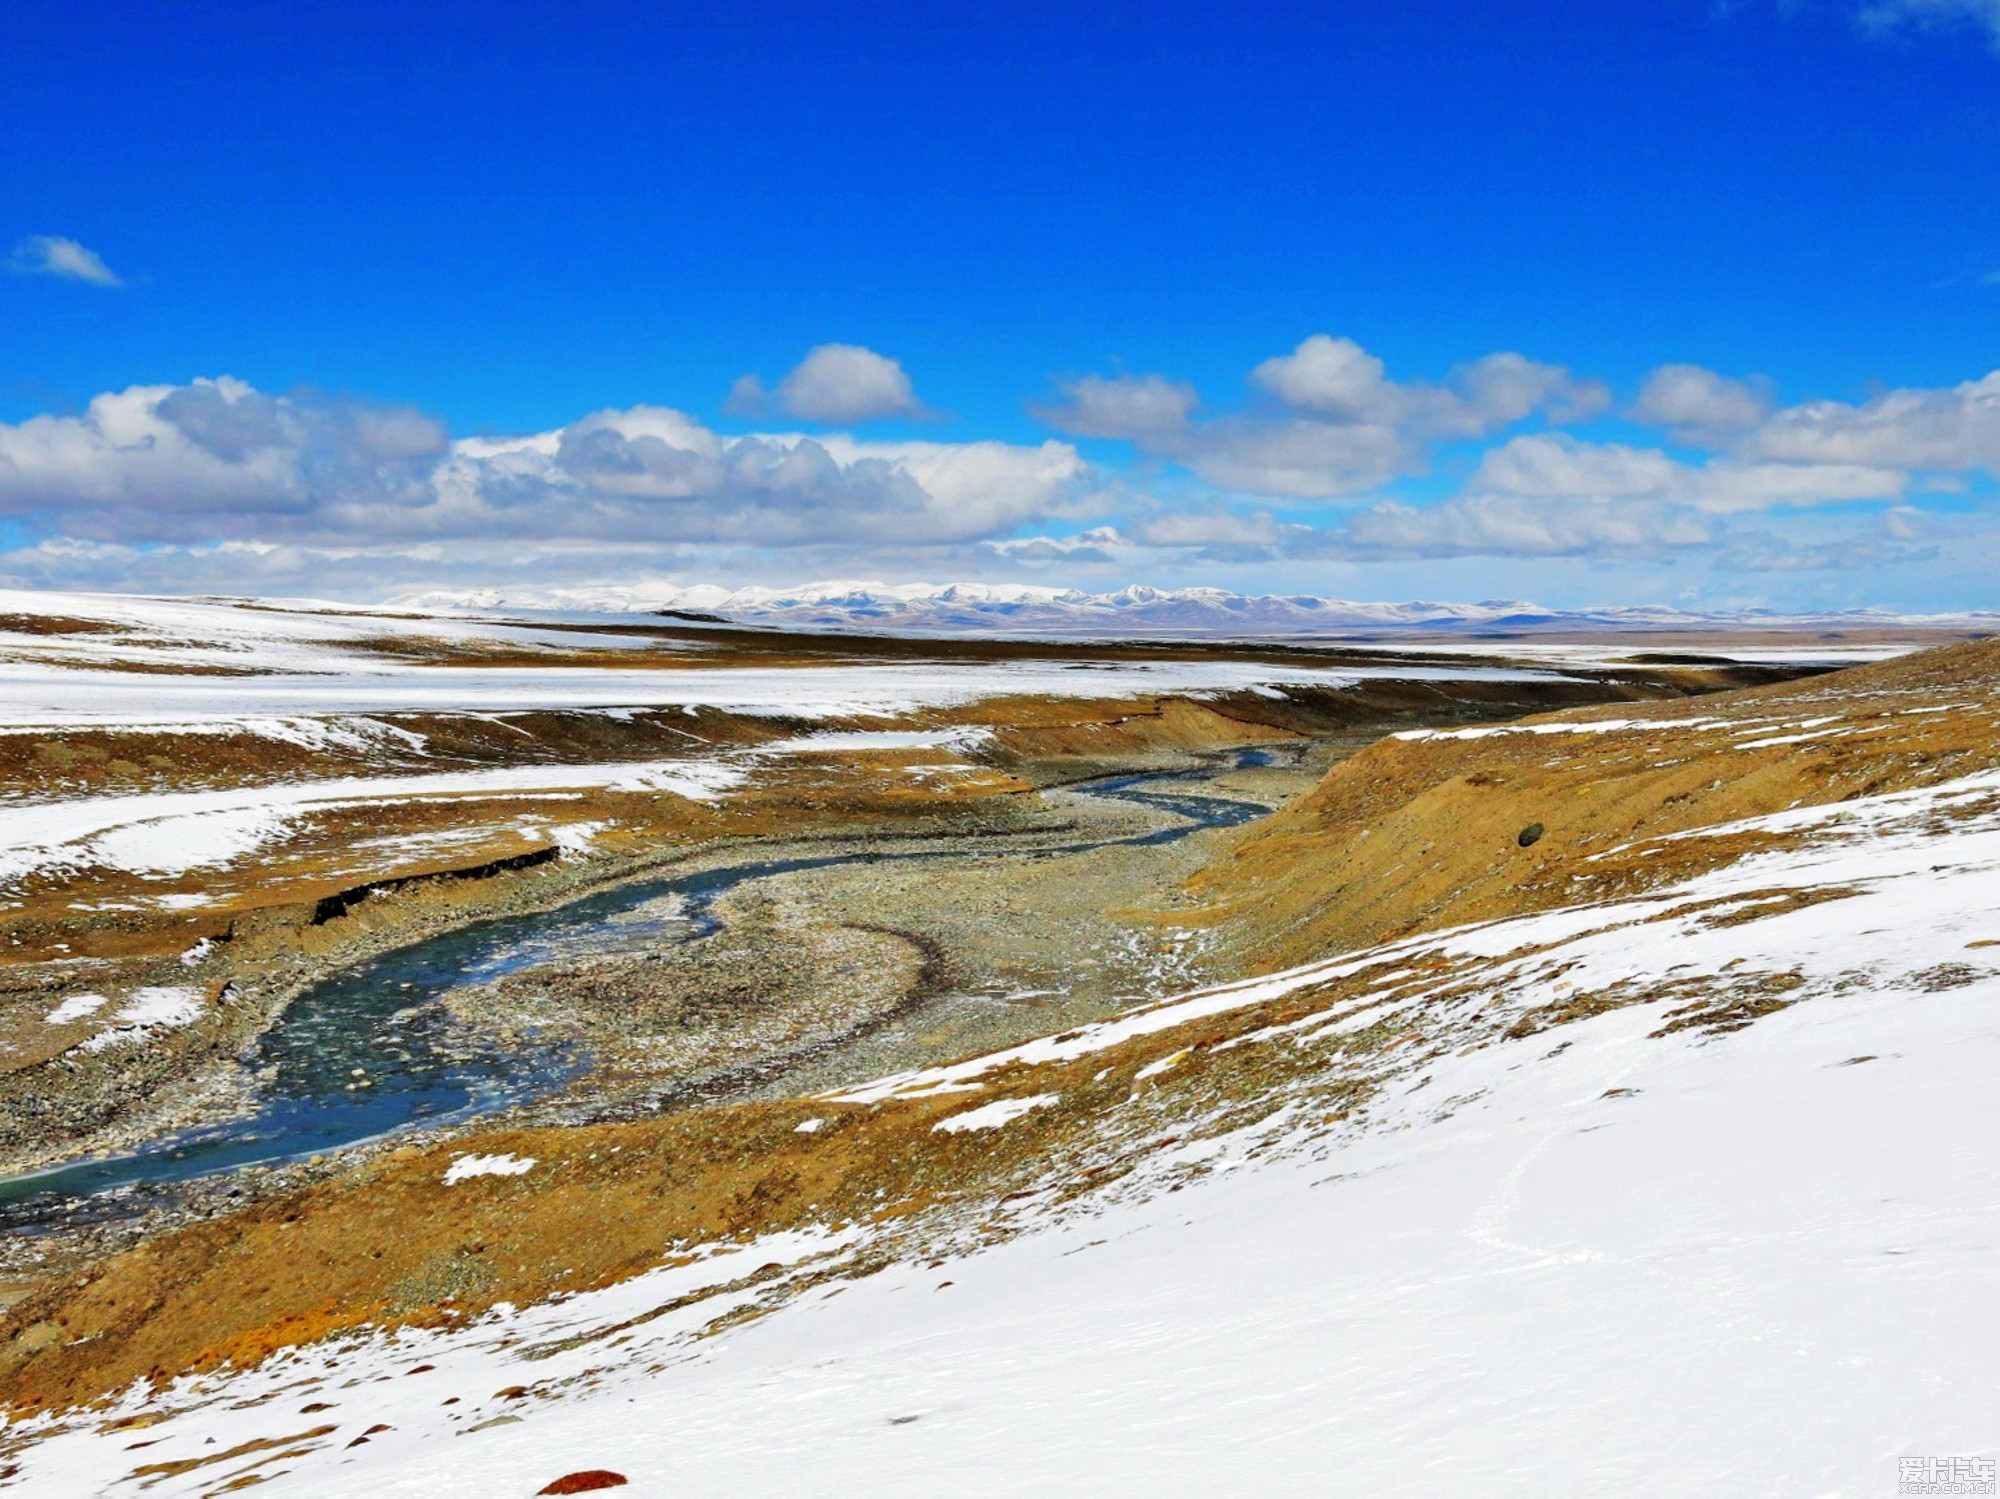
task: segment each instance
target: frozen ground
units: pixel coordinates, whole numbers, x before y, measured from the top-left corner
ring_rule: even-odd
[[[386,777],[344,778],[218,791],[143,794],[0,806],[0,885],[51,868],[111,868],[147,874],[177,873],[232,863],[281,838],[299,817],[423,797],[472,802],[484,799],[575,798],[582,789],[662,791],[690,799],[708,799],[744,782],[747,773],[734,765],[692,760],[579,765],[547,765]]]
[[[1328,1128],[1302,1092],[1272,1094],[1276,1114],[1246,1132],[1204,1134],[1200,1089],[1139,1174],[1060,1210],[1016,1207],[1019,1236],[927,1266],[915,1259],[808,1289],[758,1320],[694,1336],[755,1297],[750,1268],[822,1268],[868,1248],[861,1229],[775,1236],[553,1305],[497,1312],[462,1333],[362,1337],[122,1405],[24,1452],[27,1493],[116,1494],[141,1464],[202,1463],[141,1473],[153,1494],[203,1494],[256,1473],[273,1495],[526,1495],[573,1469],[614,1469],[637,1495],[1029,1494],[1889,1494],[1902,1458],[2000,1454],[1999,1301],[2000,1123],[1990,1084],[2000,1060],[2000,777],[1986,776],[1723,827],[1785,840],[1713,873],[1634,898],[1463,928],[1183,1000],[964,1066],[912,1073],[824,1099],[830,1110],[963,1091],[965,1127],[995,1139],[1057,1103],[1044,1088],[1012,1112],[980,1094],[1147,1032],[1368,973],[1372,988],[1284,1026],[1246,1026],[1226,1046],[1286,1048],[1312,1073],[1363,1064],[1335,1045],[1353,1029],[1394,1019],[1425,1045],[1391,1050],[1369,1117]],[[1667,1026],[1691,1004],[1718,1008],[1775,976],[1785,1000],[1744,1026]],[[1538,1030],[1519,1022],[1582,995],[1620,1006]],[[1132,1096],[1180,1073],[1182,1052],[1135,1072]],[[97,1422],[152,1410],[159,1423],[99,1434]],[[472,1162],[454,1192],[495,1190]],[[724,1289],[679,1311],[668,1304],[704,1284]]]

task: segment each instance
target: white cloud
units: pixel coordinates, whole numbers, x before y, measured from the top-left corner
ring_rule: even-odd
[[[1270,358],[1253,369],[1251,378],[1292,407],[1348,423],[1396,421],[1401,414],[1400,390],[1386,380],[1384,363],[1350,339],[1317,334],[1301,342],[1291,354]]]
[[[1699,566],[1778,572],[1789,545],[1801,570],[1850,567],[1950,553],[1935,565],[1966,571],[1964,539],[1994,531],[1993,479],[2000,476],[2000,373],[1955,386],[1775,408],[1758,386],[1686,365],[1655,370],[1631,409],[1709,453],[1506,427],[1590,406],[1598,386],[1510,354],[1463,364],[1439,384],[1396,383],[1357,345],[1323,338],[1259,367],[1250,408],[1206,417],[1191,386],[1155,375],[1072,379],[1052,417],[1078,432],[1119,435],[1184,473],[1133,487],[1117,468],[1093,470],[1070,443],[870,441],[847,432],[767,431],[731,437],[674,408],[648,404],[595,412],[545,432],[452,440],[438,421],[412,408],[306,393],[275,396],[228,377],[104,393],[80,413],[0,425],[0,512],[44,540],[9,553],[0,569],[13,579],[87,586],[294,592],[600,580],[692,568],[708,576],[939,572],[1083,577],[1117,566],[1162,573],[1432,559],[1587,559],[1589,565],[1660,565],[1699,554]],[[1447,441],[1465,480],[1435,503],[1383,490]],[[1949,544],[1911,518],[1957,516]],[[1342,507],[1306,504],[1320,496],[1353,497]]]
[[[1581,442],[1564,434],[1534,434],[1517,437],[1485,454],[1467,486],[1467,494],[1524,499],[1638,500],[1682,505],[1712,514],[1899,498],[1909,489],[1909,476],[1895,469],[1839,462],[1808,464],[1753,462],[1721,457],[1700,465],[1683,463],[1660,450],[1618,444]]]
[[[1337,555],[1390,557],[1507,556],[1646,555],[1711,544],[1720,535],[1712,519],[1671,505],[1579,496],[1554,499],[1488,494],[1461,495],[1439,505],[1418,507],[1387,500],[1352,515],[1344,526],[1326,536],[1319,549]]]
[[[99,255],[75,240],[66,236],[28,236],[17,243],[7,268],[17,273],[46,275],[83,281],[104,287],[121,287],[125,282],[108,267]]]
[[[2000,0],[1876,0],[1860,9],[1859,19],[1864,29],[1881,32],[1896,30],[1907,26],[1928,27],[1972,26],[1986,30],[1996,42],[2000,44]]]
[[[1628,413],[1634,419],[1670,430],[1679,439],[1718,449],[1739,461],[1821,466],[1845,465],[1931,474],[2000,473],[2000,371],[1947,388],[1909,388],[1886,391],[1859,402],[1816,400],[1777,409],[1759,384],[1729,379],[1696,366],[1671,364],[1653,372]]]
[[[1204,422],[1192,418],[1199,398],[1193,386],[1156,374],[1112,378],[1088,376],[1062,383],[1063,401],[1033,408],[1040,419],[1075,435],[1127,438],[1148,456],[1169,460],[1217,486],[1269,496],[1306,499],[1361,493],[1423,468],[1429,448],[1437,442],[1479,438],[1538,414],[1567,421],[1605,409],[1610,395],[1602,385],[1512,353],[1494,354],[1455,368],[1444,386],[1388,380],[1383,363],[1352,340],[1316,333],[1289,353],[1264,361],[1251,372],[1252,384],[1275,402],[1275,408],[1227,414]]]
[[[1313,499],[1367,492],[1421,466],[1421,455],[1406,434],[1389,425],[1332,423],[1301,417],[1229,416],[1180,435],[1155,439],[1147,450],[1182,464],[1197,476],[1222,488],[1275,498]]]
[[[1032,403],[1031,409],[1037,417],[1072,435],[1105,438],[1147,438],[1184,429],[1200,399],[1192,385],[1151,374],[1119,377],[1084,376],[1062,382],[1059,387],[1065,399],[1058,403]]]
[[[1226,549],[1275,547],[1282,543],[1286,532],[1267,511],[1246,515],[1216,507],[1198,511],[1169,511],[1144,518],[1129,529],[1133,540],[1143,545],[1166,548]]]
[[[890,417],[920,417],[928,414],[899,362],[861,346],[833,343],[817,346],[781,380],[775,391],[766,391],[756,375],[741,376],[732,386],[727,409],[752,416],[776,408],[800,420],[832,424],[849,424]]]
[[[1599,380],[1575,376],[1566,367],[1535,362],[1513,352],[1500,352],[1457,367],[1451,379],[1464,393],[1466,408],[1479,419],[1481,434],[1542,414],[1559,423],[1584,421],[1606,412],[1612,404],[1611,390]]]
[[[303,518],[332,506],[412,504],[425,494],[424,478],[446,446],[442,426],[414,410],[349,401],[271,397],[228,377],[176,386],[142,386],[95,397],[80,417],[41,416],[0,428],[0,514],[61,513],[70,527],[91,534],[148,539],[215,538],[236,528],[238,518]]]
[[[1885,392],[1859,404],[1817,400],[1778,411],[1732,446],[1732,451],[1781,461],[1853,463],[1945,471],[2000,470],[2000,371],[1947,389],[1902,389]]]
[[[1070,492],[1086,479],[1090,470],[1070,444],[1051,440],[1033,447],[990,441],[955,443],[914,442],[880,443],[835,436],[822,439],[826,450],[841,462],[853,465],[876,464],[908,476],[926,495],[930,527],[919,534],[892,528],[884,534],[916,541],[965,540],[992,536],[1041,517],[1068,513]]]
[[[1841,535],[1810,519],[1777,530],[1738,531],[1716,516],[1652,501],[1625,502],[1584,497],[1531,501],[1510,496],[1467,495],[1427,508],[1386,501],[1357,513],[1338,529],[1291,534],[1284,545],[1288,555],[1380,560],[1479,557],[1498,559],[1581,558],[1596,566],[1702,555],[1724,572],[1800,573],[1869,568],[1933,560],[1939,551],[1890,517],[1876,517]]]
[[[1266,360],[1252,371],[1252,379],[1293,409],[1342,424],[1389,426],[1422,438],[1477,438],[1545,411],[1566,420],[1594,414],[1609,405],[1609,392],[1598,382],[1577,379],[1564,368],[1535,362],[1512,352],[1495,353],[1454,369],[1446,386],[1389,381],[1382,361],[1349,339],[1319,334],[1302,341],[1291,354]]]
[[[227,377],[179,386],[145,386],[100,396],[79,416],[43,416],[0,428],[0,514],[36,518],[76,538],[202,543],[233,539],[330,545],[456,538],[619,544],[727,543],[766,548],[876,544],[934,545],[978,541],[1063,511],[1087,469],[1068,443],[864,443],[842,435],[722,437],[683,413],[655,405],[595,413],[553,432],[450,443],[441,424],[413,409],[303,395],[271,396]]]
[[[1895,466],[1851,461],[1775,461],[1729,453],[1691,464],[1657,448],[1582,441],[1562,433],[1522,434],[1486,451],[1460,493],[1428,507],[1387,499],[1354,513],[1335,529],[1286,537],[1285,548],[1295,554],[1386,557],[1515,556],[1653,557],[1699,547],[1769,558],[1784,545],[1777,537],[1745,538],[1731,530],[1728,518],[1777,512],[1803,513],[1856,504],[1897,504],[1914,489],[1912,474]],[[1655,415],[1717,425],[1746,417],[1733,392],[1675,374],[1667,382],[1649,382]],[[1812,568],[1909,559],[1919,551],[1886,531],[1859,541],[1820,542]]]
[[[1695,365],[1672,364],[1659,367],[1650,374],[1628,413],[1636,421],[1672,431],[1680,439],[1704,445],[1718,445],[1731,436],[1756,426],[1771,414],[1773,402],[1760,384],[1732,379]]]

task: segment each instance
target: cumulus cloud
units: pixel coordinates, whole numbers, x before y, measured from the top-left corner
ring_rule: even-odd
[[[1424,467],[1429,449],[1439,442],[1480,438],[1539,414],[1557,422],[1578,419],[1605,409],[1611,397],[1603,385],[1513,353],[1499,353],[1459,366],[1443,385],[1391,381],[1381,360],[1351,340],[1318,333],[1251,371],[1252,387],[1267,400],[1267,406],[1197,421],[1198,394],[1191,385],[1158,374],[1075,378],[1059,385],[1063,400],[1032,407],[1039,419],[1073,435],[1129,439],[1146,455],[1170,461],[1217,486],[1273,497],[1311,499],[1362,493]]]
[[[1177,461],[1211,484],[1265,497],[1307,500],[1366,492],[1422,467],[1420,455],[1405,433],[1387,425],[1329,423],[1306,418],[1230,416],[1210,423],[1180,440],[1155,442],[1151,450]]]
[[[1609,392],[1601,383],[1578,379],[1562,367],[1537,363],[1515,353],[1497,353],[1457,367],[1446,386],[1389,381],[1384,363],[1352,340],[1320,334],[1305,339],[1291,354],[1266,360],[1252,371],[1252,379],[1295,410],[1343,424],[1393,426],[1421,438],[1478,438],[1544,411],[1563,421],[1594,415],[1610,404]]]
[[[1802,511],[1843,504],[1899,501],[1912,486],[1908,473],[1860,464],[1755,462],[1720,456],[1700,465],[1684,462],[1661,450],[1614,443],[1590,443],[1557,432],[1520,435],[1485,453],[1461,492],[1438,504],[1421,507],[1387,499],[1352,514],[1343,525],[1310,541],[1320,553],[1377,557],[1654,555],[1721,544],[1730,536],[1724,517],[1779,511]]]
[[[8,262],[8,269],[17,273],[46,275],[82,281],[105,287],[120,287],[125,283],[96,253],[75,240],[67,237],[38,235],[24,238],[18,242]]]
[[[817,346],[781,380],[774,391],[766,391],[758,375],[741,376],[731,388],[727,408],[741,415],[761,415],[776,409],[801,420],[830,424],[850,424],[891,417],[921,417],[928,414],[899,362],[856,344],[831,343]]]
[[[1717,516],[1654,501],[1625,502],[1585,497],[1536,501],[1497,495],[1461,495],[1437,506],[1415,507],[1387,500],[1359,512],[1337,528],[1292,533],[1282,544],[1286,555],[1377,561],[1433,561],[1461,557],[1524,559],[1579,558],[1597,565],[1700,555],[1722,571],[1796,573],[1859,569],[1923,562],[1938,557],[1938,546],[1880,518],[1839,535],[1809,520],[1781,531],[1770,528],[1739,531]]]
[[[1671,431],[1679,440],[1712,447],[1759,424],[1771,413],[1774,404],[1760,383],[1733,379],[1692,364],[1669,364],[1650,373],[1628,413],[1636,421]]]
[[[1611,443],[1587,443],[1560,433],[1519,436],[1485,454],[1467,486],[1469,494],[1524,499],[1602,499],[1677,504],[1713,514],[1899,498],[1910,488],[1910,476],[1895,469],[1851,463],[1778,463],[1719,458],[1700,465],[1684,463],[1659,450]]]
[[[60,512],[67,529],[84,536],[211,539],[239,531],[244,522],[295,524],[302,518],[351,508],[420,505],[428,493],[426,478],[446,447],[443,426],[411,409],[336,398],[271,397],[226,376],[182,386],[142,386],[95,397],[80,416],[40,416],[0,428],[0,513],[22,516]]]
[[[1712,544],[1720,535],[1714,520],[1682,508],[1648,501],[1630,502],[1583,496],[1552,499],[1471,493],[1425,508],[1386,500],[1359,512],[1317,546],[1319,553],[1361,557],[1420,558],[1484,555],[1515,557],[1645,555]]]
[[[1760,534],[1735,538],[1717,554],[1717,567],[1729,572],[1783,573],[1806,573],[1859,570],[1934,561],[1941,555],[1938,546],[1916,544],[1887,535],[1863,534],[1822,541],[1801,541],[1796,538]]]
[[[1130,528],[1131,539],[1144,545],[1169,548],[1217,549],[1268,548],[1282,545],[1287,531],[1269,512],[1240,513],[1217,506],[1197,511],[1168,511],[1142,518]]]
[[[1032,448],[994,442],[870,444],[844,437],[766,436],[723,438],[675,411],[642,407],[597,413],[558,432],[504,442],[460,443],[437,472],[435,501],[418,520],[469,528],[657,542],[729,542],[764,547],[846,544],[931,544],[992,536],[1057,509],[1085,468],[1069,445],[1052,441]]]
[[[227,377],[106,392],[81,412],[0,425],[0,512],[30,538],[0,569],[14,579],[147,588],[314,592],[522,579],[596,581],[687,564],[709,576],[1006,570],[1081,577],[1114,567],[1214,575],[1225,568],[1466,558],[1573,558],[1614,565],[1702,555],[1702,566],[1776,571],[1785,546],[1797,544],[1800,568],[1858,567],[1931,555],[1946,544],[1911,517],[1961,516],[1951,549],[1990,526],[2000,461],[2000,373],[1954,386],[1776,407],[1762,385],[1682,364],[1656,369],[1623,414],[1661,427],[1681,445],[1597,440],[1549,426],[1509,432],[1517,423],[1603,409],[1602,387],[1513,354],[1459,365],[1441,383],[1399,382],[1351,341],[1317,337],[1255,369],[1246,407],[1210,416],[1192,386],[1160,375],[1084,376],[1064,383],[1048,418],[1075,434],[1122,438],[1182,475],[1143,471],[1148,489],[1086,463],[1071,442],[890,442],[827,429],[724,435],[676,408],[648,404],[594,412],[544,432],[453,440],[440,422],[415,408],[309,391],[276,395]],[[1389,489],[1442,445],[1458,484]]]
[[[1063,401],[1052,403],[1031,403],[1031,411],[1042,420],[1074,436],[1135,439],[1152,438],[1184,429],[1200,399],[1192,385],[1151,374],[1119,377],[1082,376],[1059,383]]]
[[[867,543],[944,544],[990,538],[1062,509],[1086,469],[1068,443],[864,443],[846,436],[761,435],[727,438],[671,408],[648,406],[594,413],[555,431],[512,438],[450,441],[441,424],[414,409],[304,393],[275,397],[227,377],[179,386],[143,386],[98,397],[78,416],[43,416],[0,428],[0,514],[42,519],[76,538],[206,543],[246,539],[320,545],[502,537],[623,543],[735,543],[766,548]]]
[[[1781,539],[1764,532],[1756,542],[1733,526],[1736,517],[1816,514],[1849,508],[1915,515],[1906,500],[1941,483],[1914,465],[1978,457],[1982,381],[1950,391],[1893,393],[1860,406],[1819,403],[1775,412],[1757,388],[1687,367],[1673,367],[1649,380],[1639,403],[1654,420],[1701,431],[1728,449],[1696,463],[1659,448],[1583,440],[1561,431],[1520,434],[1487,449],[1457,494],[1431,505],[1381,498],[1326,526],[1279,525],[1268,513],[1161,514],[1130,527],[1134,539],[1218,553],[1262,546],[1270,556],[1405,559],[1464,557],[1659,557],[1694,549],[1747,558],[1775,555]],[[1926,548],[1885,530],[1863,538],[1815,543],[1813,569],[1918,558]]]
[[[1863,402],[1814,401],[1779,410],[1731,446],[1733,451],[1775,460],[1815,463],[1856,463],[1950,472],[2000,469],[2000,370],[1947,389],[1902,389],[1885,392]]]

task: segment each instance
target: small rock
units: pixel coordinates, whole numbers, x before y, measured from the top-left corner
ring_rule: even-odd
[[[1543,837],[1545,830],[1544,825],[1538,821],[1525,826],[1517,835],[1517,844],[1523,849],[1531,846]]]
[[[625,1476],[610,1470],[597,1469],[574,1472],[557,1479],[537,1492],[541,1495],[567,1495],[589,1492],[627,1485],[628,1481]]]

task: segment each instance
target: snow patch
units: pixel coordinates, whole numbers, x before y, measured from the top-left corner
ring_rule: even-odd
[[[157,1033],[187,1026],[200,1018],[202,1011],[202,990],[192,986],[151,986],[135,990],[122,1007],[112,1015],[110,1026],[82,1043],[77,1049],[93,1055],[118,1046],[138,1044]]]
[[[91,993],[80,993],[66,997],[45,1018],[45,1023],[52,1025],[67,1024],[97,1013],[109,1001],[105,995]]]
[[[943,749],[961,753],[981,747],[992,739],[992,730],[983,725],[933,730],[899,731],[827,731],[757,745],[758,752],[807,753],[916,749]]]
[[[485,1155],[475,1154],[458,1157],[444,1173],[443,1184],[449,1186],[470,1179],[486,1176],[516,1176],[525,1174],[538,1164],[537,1158],[517,1157],[510,1153]]]
[[[1732,722],[1721,718],[1696,718],[1680,720],[1607,720],[1526,724],[1505,724],[1456,729],[1418,729],[1397,732],[1388,737],[1402,741],[1470,741],[1506,735],[1594,735],[1635,731],[1659,731],[1670,732],[1717,727]]]
[[[932,1125],[933,1132],[958,1133],[991,1129],[1001,1127],[1031,1112],[1057,1103],[1061,1099],[1059,1094],[1043,1094],[1021,1098],[1000,1100],[955,1114]]]
[[[138,821],[109,831],[89,841],[78,854],[78,862],[148,874],[170,874],[225,865],[277,838],[291,821],[279,807],[252,807]],[[24,852],[17,849],[0,860],[0,866]]]

